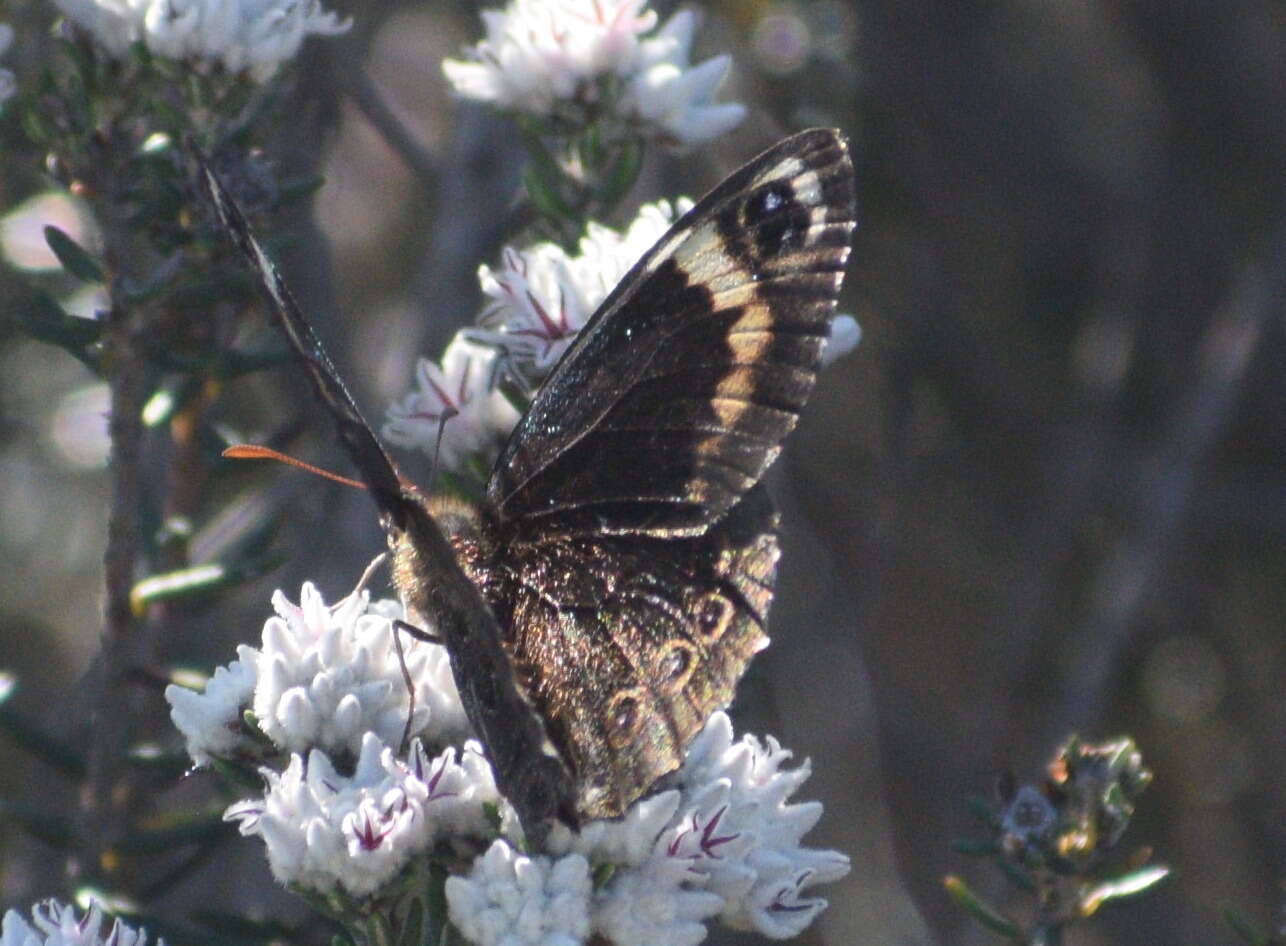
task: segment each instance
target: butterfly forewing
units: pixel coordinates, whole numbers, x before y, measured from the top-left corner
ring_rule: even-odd
[[[497,460],[488,494],[502,520],[541,519],[549,532],[696,535],[723,516],[756,482],[775,457],[812,388],[839,288],[855,218],[855,187],[846,144],[836,131],[812,130],[787,139],[728,178],[686,214],[624,278],[559,362]]]

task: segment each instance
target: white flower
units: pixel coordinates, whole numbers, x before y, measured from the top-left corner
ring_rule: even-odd
[[[670,790],[642,799],[631,806],[620,819],[593,821],[583,825],[578,832],[573,832],[560,822],[555,824],[545,844],[551,852],[557,854],[572,852],[579,853],[599,863],[607,863],[619,866],[635,866],[645,863],[654,853],[658,837],[674,821],[681,796],[678,790]]]
[[[402,606],[390,600],[372,604],[366,591],[355,592],[331,608],[312,584],[305,583],[297,606],[278,590],[272,599],[277,615],[264,624],[261,649],[239,646],[237,661],[216,670],[201,694],[175,685],[165,690],[173,721],[188,740],[188,751],[198,764],[237,753],[243,744],[239,721],[245,709],[253,709],[260,728],[282,751],[302,753],[317,747],[337,757],[356,757],[366,733],[373,732],[387,745],[399,745],[410,710],[410,700],[394,640],[393,620],[403,616]],[[442,744],[469,732],[444,648],[402,635],[402,646],[415,694],[411,733]]]
[[[296,753],[284,773],[262,770],[269,787],[264,797],[241,802],[228,808],[224,819],[238,822],[241,834],[263,836],[273,875],[284,884],[297,884],[325,894],[339,887],[360,898],[375,893],[440,836],[484,835],[488,828],[484,804],[500,802],[489,768],[477,743],[467,743],[457,764],[454,746],[430,761],[417,739],[413,746],[409,763],[402,763],[373,733],[366,733],[352,777],[340,775],[325,753],[313,749],[306,762]]]
[[[12,71],[0,67],[0,106],[16,92],[16,79]],[[14,37],[14,29],[6,23],[0,23],[0,56],[4,55],[12,44]]]
[[[4,915],[0,932],[0,946],[146,946],[147,938],[145,932],[132,929],[115,919],[104,936],[101,929],[106,918],[98,904],[93,904],[83,917],[78,918],[75,907],[50,899],[33,905],[31,925],[17,910],[9,909]],[[164,946],[164,940],[158,940],[158,946]]]
[[[689,68],[689,58],[696,22],[696,15],[691,10],[682,10],[672,16],[658,33],[641,44],[639,68],[630,79],[622,99],[622,110],[647,124],[655,125],[673,143],[684,146],[706,141],[728,132],[742,121],[746,113],[745,107],[738,103],[714,104],[713,97],[726,76],[731,61],[729,56],[721,55]]]
[[[478,276],[483,290],[490,300],[480,319],[482,330],[473,330],[472,335],[504,348],[530,383],[543,378],[596,309],[639,258],[661,238],[677,217],[692,207],[692,201],[682,197],[672,206],[667,200],[643,206],[633,222],[623,233],[591,221],[574,257],[555,244],[542,242],[523,252],[506,246],[499,269],[481,265]]]
[[[495,386],[500,352],[493,346],[477,341],[462,333],[457,335],[448,346],[440,366],[421,357],[417,365],[415,390],[390,406],[382,433],[387,440],[399,446],[421,449],[432,457],[437,450],[440,463],[448,469],[458,469],[465,458],[472,454],[490,455],[497,451],[519,418],[519,412]]]
[[[789,771],[780,768],[791,756],[770,737],[763,742],[750,735],[735,743],[727,715],[716,712],[691,745],[677,779],[679,787],[638,802],[618,821],[591,822],[575,833],[562,826],[555,827],[546,843],[553,854],[578,853],[595,865],[610,864],[615,868],[610,880],[595,894],[591,909],[592,927],[617,946],[641,946],[652,943],[695,944],[705,937],[705,922],[715,917],[734,929],[753,929],[774,939],[797,936],[827,904],[805,893],[812,885],[837,879],[849,871],[847,858],[837,852],[802,848],[799,841],[821,815],[820,803],[788,804],[787,799],[810,774],[807,764]]]
[[[746,112],[739,104],[713,105],[711,98],[728,70],[729,58],[722,55],[690,69],[688,62],[696,20],[687,10],[674,15],[654,36],[643,38],[656,24],[656,12],[644,9],[644,0],[514,0],[502,11],[483,11],[487,37],[468,51],[468,61],[445,60],[442,68],[460,95],[536,115],[552,115],[560,104],[602,105],[603,95],[613,95],[605,78],[619,77],[624,93],[606,103],[623,121],[642,124],[670,143],[690,144],[718,136],[738,124]]]
[[[687,862],[661,853],[638,867],[620,872],[596,895],[593,910],[593,928],[616,946],[651,946],[660,942],[672,946],[694,946],[707,936],[705,922],[719,914],[725,903],[721,895],[698,888],[703,879]]]
[[[257,678],[257,652],[241,644],[238,648],[239,659],[216,669],[201,693],[175,684],[166,687],[165,696],[171,707],[171,719],[187,741],[187,751],[197,765],[207,764],[215,757],[226,758],[235,755],[245,744],[246,737],[242,732],[242,712],[251,705]]]
[[[444,60],[443,70],[460,95],[535,114],[547,114],[557,101],[593,95],[592,80],[611,73],[622,73],[632,66],[638,50],[638,37],[655,26],[656,12],[642,9],[647,0],[514,0],[502,11],[482,11],[487,37],[467,51],[470,61]]]
[[[579,946],[589,934],[589,902],[592,888],[588,862],[580,854],[568,854],[554,861],[547,857],[527,857],[516,852],[505,840],[497,840],[474,863],[470,875],[447,878],[445,890],[451,921],[469,941],[480,946]]]
[[[281,63],[294,57],[305,38],[310,34],[333,35],[347,31],[352,21],[340,22],[334,13],[324,11],[318,0],[54,0],[64,15],[90,33],[113,56],[122,57],[132,43],[142,41],[152,53],[170,58],[191,61],[195,67],[204,71],[219,66],[233,73],[245,71],[258,83],[270,79]]]
[[[762,742],[750,734],[733,744],[731,723],[725,713],[715,713],[690,747],[679,777],[686,800],[697,812],[688,841],[696,844],[694,866],[708,874],[710,889],[723,895],[726,902],[720,918],[731,928],[753,929],[774,939],[798,935],[826,905],[826,900],[804,896],[810,886],[838,879],[849,872],[848,858],[839,852],[801,848],[801,837],[814,826],[823,811],[819,802],[787,804],[786,800],[807,778],[811,771],[807,762],[792,771],[780,768],[792,755],[769,736]],[[739,853],[732,855],[731,841],[738,841]]]
[[[397,746],[406,727],[410,701],[394,639],[393,619],[402,617],[402,606],[390,601],[371,605],[366,591],[350,595],[330,608],[315,587],[306,582],[297,606],[278,590],[272,599],[277,615],[265,623],[253,707],[262,731],[286,751],[303,752],[315,746],[333,754],[346,751],[355,755],[367,731],[375,733],[385,744]],[[466,730],[463,711],[443,647],[402,637],[406,668],[415,686],[415,707],[410,730],[441,742]]]

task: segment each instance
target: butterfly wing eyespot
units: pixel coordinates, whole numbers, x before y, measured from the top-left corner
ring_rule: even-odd
[[[734,606],[728,599],[716,591],[707,591],[697,597],[693,604],[694,625],[702,640],[708,644],[712,644],[718,641],[727,629],[734,613]]]
[[[620,750],[629,746],[637,736],[639,730],[644,720],[642,705],[649,695],[641,688],[614,693],[607,708],[607,739],[614,749]]]
[[[666,696],[673,696],[683,691],[694,672],[698,657],[696,647],[679,639],[668,642],[665,649],[656,661],[658,686]]]

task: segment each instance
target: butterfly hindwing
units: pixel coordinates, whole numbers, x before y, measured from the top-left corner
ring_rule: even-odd
[[[768,643],[765,627],[778,555],[775,515],[762,487],[757,487],[719,523],[699,537],[663,539],[636,536],[536,534],[510,543],[493,573],[489,599],[510,635],[509,644],[520,677],[544,718],[551,738],[567,758],[576,776],[576,807],[581,819],[614,817],[682,762],[684,750],[714,710],[727,706],[751,657]]]
[[[488,495],[501,520],[540,520],[548,531],[665,535],[698,534],[726,513],[756,482],[775,457],[812,388],[841,281],[855,219],[855,185],[846,143],[837,132],[817,129],[788,138],[729,177],[685,215],[622,280],[555,367],[497,461]]]

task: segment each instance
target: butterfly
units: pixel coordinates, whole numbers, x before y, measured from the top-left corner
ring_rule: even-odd
[[[855,223],[855,178],[845,139],[837,130],[812,129],[785,139],[729,176],[675,223],[610,292],[547,377],[498,457],[480,505],[436,499],[404,480],[355,405],[325,350],[217,177],[203,166],[201,177],[224,228],[254,270],[284,332],[336,424],[341,442],[375,501],[391,552],[393,580],[413,621],[432,630],[445,645],[467,716],[484,744],[498,784],[537,847],[555,817],[571,825],[618,816],[680,766],[685,749],[712,712],[728,705],[751,657],[768,643],[766,627],[779,553],[776,514],[760,481],[811,392],[829,330]]]

